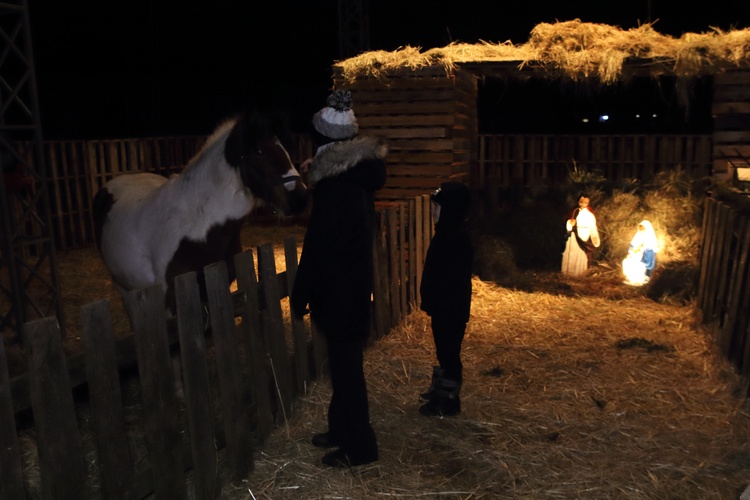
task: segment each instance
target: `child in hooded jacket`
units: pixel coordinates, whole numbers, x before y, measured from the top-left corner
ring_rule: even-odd
[[[420,286],[421,308],[430,318],[438,365],[433,367],[432,386],[420,397],[427,402],[420,407],[420,413],[426,416],[448,416],[460,413],[460,392],[462,381],[461,347],[470,314],[472,283],[473,248],[466,225],[470,207],[470,192],[464,184],[456,182],[445,182],[431,197],[435,232],[427,252]]]

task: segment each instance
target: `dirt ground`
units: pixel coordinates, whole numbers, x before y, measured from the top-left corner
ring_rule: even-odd
[[[587,277],[572,279],[553,273],[526,273],[522,292],[475,279],[472,314],[463,348],[465,377],[460,416],[429,419],[419,415],[417,395],[428,386],[434,358],[428,318],[418,310],[382,340],[367,350],[365,359],[372,421],[380,443],[380,461],[354,469],[334,470],[320,464],[323,453],[308,442],[313,434],[324,430],[330,386],[326,379],[316,382],[297,403],[295,413],[255,452],[255,472],[240,484],[226,482],[221,498],[234,499],[430,498],[451,499],[508,498],[615,498],[654,499],[677,498],[737,499],[750,483],[750,422],[745,385],[715,350],[709,334],[702,330],[691,306],[659,303],[647,298],[644,290],[625,285],[615,270],[597,267]],[[81,305],[107,297],[111,302],[116,333],[129,331],[121,302],[93,248],[58,255],[69,327],[66,347],[71,353],[81,346],[74,313]],[[305,230],[299,226],[282,226],[255,233],[244,240],[247,248],[295,234],[300,244]]]

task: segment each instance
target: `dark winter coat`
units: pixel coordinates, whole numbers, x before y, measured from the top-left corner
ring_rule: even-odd
[[[456,183],[444,183],[437,195],[433,196],[433,200],[439,204],[441,209],[434,235],[427,251],[420,288],[421,300],[421,309],[434,318],[466,323],[469,319],[472,289],[471,281],[473,258],[473,249],[468,231],[465,224],[470,206],[470,196],[468,190],[464,185]]]
[[[345,141],[331,143],[317,153],[309,169],[312,192],[312,208],[290,301],[292,312],[298,316],[304,315],[308,304],[312,318],[325,335],[339,339],[362,339],[369,333],[371,316],[371,295],[373,283],[373,264],[372,257],[374,210],[374,192],[384,186],[386,175],[384,159],[388,150],[379,140],[369,137],[358,137]]]

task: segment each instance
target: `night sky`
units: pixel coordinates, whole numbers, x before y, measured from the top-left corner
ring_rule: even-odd
[[[32,36],[44,138],[49,139],[114,138],[208,133],[220,122],[246,106],[258,103],[287,111],[293,130],[304,131],[312,114],[322,106],[331,86],[331,65],[339,59],[337,1],[291,0],[216,0],[211,2],[187,0],[131,0],[127,2],[29,0]],[[446,46],[449,42],[510,41],[518,44],[526,42],[532,28],[538,23],[580,19],[585,22],[607,23],[627,29],[650,20],[660,33],[678,36],[685,32],[703,32],[714,26],[724,29],[750,27],[750,1],[716,0],[692,9],[686,2],[645,0],[623,2],[577,1],[504,2],[489,0],[370,0],[370,49],[391,50],[407,45],[429,48]],[[521,128],[546,127],[544,119],[533,121],[501,119],[507,129],[509,121]],[[607,95],[581,97],[586,103],[607,99]],[[491,116],[483,121],[492,127]]]

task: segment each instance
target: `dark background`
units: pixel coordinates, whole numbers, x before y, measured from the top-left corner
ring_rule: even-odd
[[[216,0],[211,2],[187,0],[131,0],[127,2],[29,0],[31,28],[44,137],[48,139],[113,138],[209,133],[218,123],[246,106],[257,103],[287,111],[293,130],[305,132],[311,115],[323,105],[332,83],[332,64],[339,59],[338,0]],[[619,2],[593,1],[567,1],[507,2],[488,0],[370,0],[369,5],[370,50],[392,50],[408,45],[429,49],[455,41],[472,43],[479,41],[525,43],[535,24],[576,19],[631,28],[652,20],[657,31],[678,37],[685,32],[706,32],[712,27],[724,29],[750,27],[750,2],[743,0],[716,0],[694,7],[685,1],[643,0]],[[696,83],[696,104],[686,122],[684,111],[676,108],[673,82],[645,81],[634,82],[623,88],[594,89],[568,83],[533,81],[524,86],[492,81],[480,87],[480,128],[484,131],[557,131],[580,128],[582,115],[593,116],[592,127],[619,129],[692,131],[710,127],[710,96],[703,91],[704,83]],[[659,120],[634,120],[636,107],[651,116],[658,110]],[[606,124],[595,119],[605,112],[612,116]],[[619,117],[627,109],[629,117]]]

